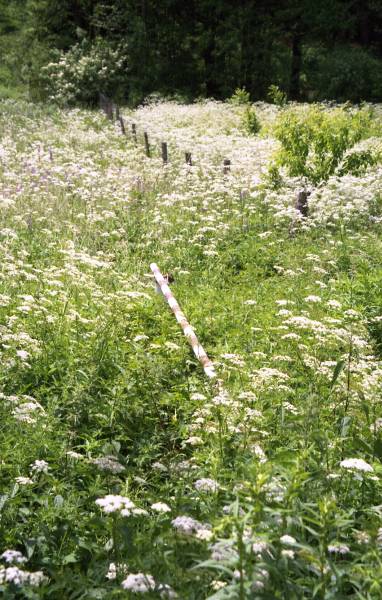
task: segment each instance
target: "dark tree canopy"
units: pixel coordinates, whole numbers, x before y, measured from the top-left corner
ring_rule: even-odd
[[[19,49],[24,48],[18,63],[25,79],[38,85],[38,71],[49,59],[54,49],[65,52],[82,40],[92,41],[101,38],[113,47],[123,42],[128,66],[118,94],[131,101],[138,101],[150,93],[179,94],[189,98],[201,96],[224,98],[232,94],[236,87],[246,87],[253,100],[266,98],[269,86],[275,83],[293,99],[382,100],[381,66],[382,56],[382,2],[375,0],[192,0],[183,3],[178,0],[10,0],[0,0],[0,28],[2,53],[6,52],[5,36],[19,32]],[[31,50],[25,54],[25,47]]]

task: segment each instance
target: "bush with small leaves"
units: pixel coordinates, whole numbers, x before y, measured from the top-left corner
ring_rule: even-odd
[[[303,177],[315,185],[328,179],[335,171],[347,150],[351,148],[362,139],[370,135],[372,119],[372,114],[369,109],[351,110],[345,107],[337,108],[329,111],[320,106],[316,105],[302,111],[295,108],[283,112],[278,119],[274,129],[275,136],[282,145],[276,155],[275,165],[286,167],[288,174],[293,177]]]

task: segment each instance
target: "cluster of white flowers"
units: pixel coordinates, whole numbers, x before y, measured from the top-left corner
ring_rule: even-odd
[[[24,564],[27,560],[20,551],[9,549],[3,552],[0,556],[0,560],[4,561],[8,565],[13,565],[11,566],[6,566],[0,565],[0,585],[10,583],[17,586],[29,585],[33,587],[37,587],[47,580],[47,578],[42,571],[31,572],[21,569],[17,565]]]
[[[35,460],[33,464],[31,466],[31,470],[36,473],[43,473],[47,474],[49,471],[49,464],[44,460]]]
[[[350,459],[345,459],[340,462],[340,466],[345,469],[349,470],[365,472],[373,472],[373,467],[369,464],[363,459],[355,458],[348,458]]]
[[[118,460],[115,456],[111,455],[97,458],[91,460],[91,462],[97,466],[100,470],[104,471],[108,471],[114,474],[122,473],[126,469]]]
[[[122,587],[126,590],[136,593],[144,593],[155,590],[156,584],[154,578],[148,574],[139,573],[135,574],[129,574],[126,579],[122,583]]]
[[[177,532],[184,535],[189,536],[194,536],[198,539],[203,540],[209,540],[213,536],[210,525],[201,523],[191,517],[187,516],[179,516],[171,521],[172,525]]]
[[[350,552],[350,548],[345,544],[337,543],[333,543],[335,544],[329,544],[327,549],[329,553],[335,554],[339,554],[344,555],[349,553]]]
[[[140,509],[137,509],[135,505],[129,498],[119,495],[113,495],[109,494],[102,498],[100,498],[95,501],[98,506],[107,514],[115,513],[117,512],[123,516],[129,516],[133,514],[137,514],[137,510],[139,511],[138,514],[141,514]]]
[[[161,502],[156,502],[158,503],[154,503],[151,505],[151,509],[157,512],[162,513],[166,513],[171,512],[171,509],[169,505],[165,503]]]
[[[168,584],[156,583],[154,578],[150,574],[138,573],[134,574],[130,573],[122,582],[122,588],[136,594],[143,594],[152,591],[158,592],[160,597],[164,599],[174,599],[178,597],[175,591]]]
[[[295,545],[297,542],[295,538],[294,537],[287,534],[281,536],[280,539],[281,544],[288,545]]]
[[[202,478],[204,479],[200,479],[195,482],[194,486],[197,491],[206,492],[210,492],[214,493],[217,492],[220,486],[219,486],[218,482],[212,479],[206,478]]]
[[[27,560],[20,551],[19,551],[11,549],[5,551],[0,555],[0,559],[7,563],[11,563],[22,564]]]

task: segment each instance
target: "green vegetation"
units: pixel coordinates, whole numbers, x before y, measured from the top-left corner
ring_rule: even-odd
[[[281,106],[287,99],[314,101],[328,99],[358,103],[362,101],[379,102],[382,97],[382,4],[376,0],[291,0],[244,0],[234,3],[227,0],[190,0],[183,4],[175,0],[93,0],[0,0],[0,88],[6,97],[27,93],[31,100],[46,100],[52,97],[59,103],[96,105],[99,90],[135,107],[153,92],[167,98],[177,94],[188,101],[203,97],[221,99],[230,98],[236,89],[245,89],[253,101],[266,99],[271,88],[271,100]]]
[[[294,177],[304,177],[310,182],[314,184],[327,180],[336,170],[346,151],[351,148],[362,139],[371,136],[372,126],[372,115],[369,109],[353,111],[342,108],[326,111],[321,107],[315,106],[304,112],[292,109],[282,112],[274,129],[275,136],[281,143],[281,148],[275,161],[282,166],[286,166],[290,175]],[[365,153],[349,155],[341,166],[342,174],[374,162],[370,151]]]
[[[147,104],[135,111],[122,110],[126,125],[137,123],[138,145],[98,112],[6,101],[1,103],[0,228],[0,413],[1,428],[0,591],[7,600],[176,598],[183,600],[341,600],[377,600],[381,597],[382,357],[381,271],[382,165],[363,158],[355,165],[354,153],[378,153],[380,138],[361,139],[380,128],[381,112],[301,106],[292,110],[260,103],[254,107],[263,130],[256,137],[240,134],[244,107],[216,102]],[[321,181],[309,198],[309,218],[303,218],[293,207],[301,182],[280,166],[278,190],[268,185],[266,177],[271,159],[280,146],[271,131],[295,138],[301,118],[309,133],[308,148],[328,148],[335,156],[308,172],[303,152],[293,142],[288,151],[305,172]],[[153,261],[175,277],[171,287],[217,369],[221,386],[207,379],[162,296],[156,292],[148,266]],[[168,141],[170,161],[164,168],[157,140]],[[148,131],[153,157],[145,157],[142,131]],[[333,164],[344,165],[348,166],[326,181]],[[184,149],[192,151],[192,167],[184,163]],[[222,162],[229,156],[232,170],[223,174]]]

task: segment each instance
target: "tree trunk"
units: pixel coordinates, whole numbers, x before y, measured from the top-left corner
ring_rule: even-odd
[[[292,59],[291,70],[290,91],[290,95],[291,99],[296,100],[300,100],[300,78],[302,62],[302,35],[299,33],[294,33],[292,41]]]

